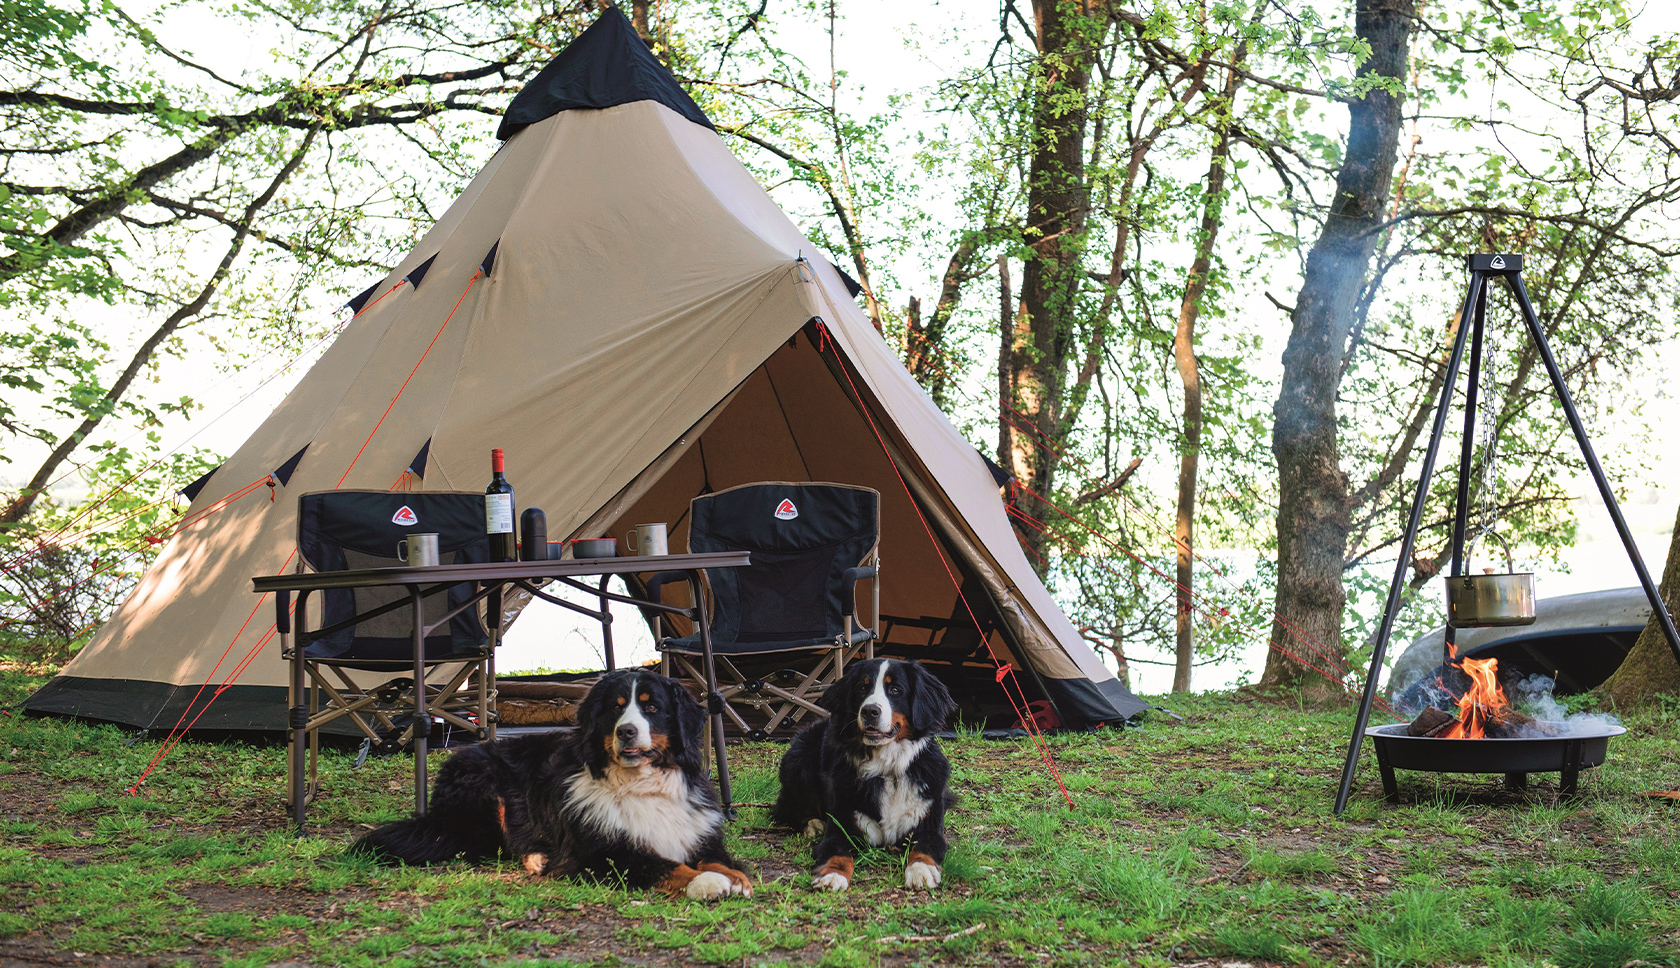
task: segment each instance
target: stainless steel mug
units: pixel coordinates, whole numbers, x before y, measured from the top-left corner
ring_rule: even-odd
[[[627,535],[627,542],[630,549],[635,555],[641,556],[668,555],[668,546],[667,525],[664,523],[639,524]]]
[[[408,535],[397,543],[397,557],[408,565],[421,567],[435,566],[440,563],[437,533],[421,533]]]

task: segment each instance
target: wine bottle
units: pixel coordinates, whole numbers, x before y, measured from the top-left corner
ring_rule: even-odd
[[[504,458],[502,449],[491,450],[492,478],[485,491],[486,527],[489,538],[491,561],[511,561],[517,559],[517,552],[514,519],[514,489],[504,476]]]

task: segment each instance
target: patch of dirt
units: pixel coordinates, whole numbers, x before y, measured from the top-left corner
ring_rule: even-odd
[[[39,968],[44,965],[59,968],[163,968],[184,963],[194,965],[220,965],[223,959],[221,954],[198,949],[153,956],[132,956],[76,952],[65,950],[51,940],[28,936],[21,938],[0,940],[0,968]]]

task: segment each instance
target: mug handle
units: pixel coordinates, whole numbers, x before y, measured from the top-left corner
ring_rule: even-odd
[[[626,541],[630,551],[639,553],[637,549],[637,530],[633,529],[626,534]]]
[[[406,537],[397,541],[397,555],[400,561],[408,563],[408,540]]]

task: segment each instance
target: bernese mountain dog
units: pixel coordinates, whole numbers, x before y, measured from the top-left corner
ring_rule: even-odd
[[[953,799],[946,789],[951,767],[931,734],[941,727],[956,707],[945,685],[916,662],[882,659],[856,662],[818,701],[831,715],[798,733],[780,762],[780,792],[772,814],[777,824],[815,836],[813,884],[820,889],[846,891],[854,877],[854,852],[862,847],[909,847],[903,882],[908,889],[938,888],[946,849],[944,814]]]
[[[703,709],[681,684],[650,671],[637,669],[608,672],[589,691],[579,706],[576,730],[539,733],[480,743],[457,752],[439,769],[428,813],[371,831],[353,844],[351,851],[413,864],[437,863],[460,857],[476,862],[502,856],[520,859],[530,874],[588,875],[622,880],[626,885],[707,900],[752,893],[752,884],[724,847],[719,799],[702,766]]]

